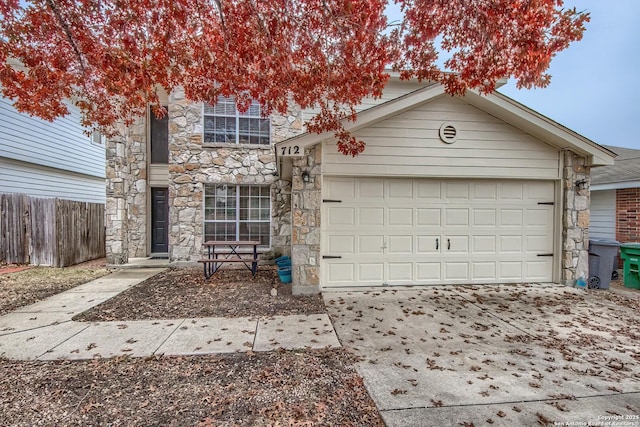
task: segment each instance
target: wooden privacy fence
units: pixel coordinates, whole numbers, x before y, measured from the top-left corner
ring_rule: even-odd
[[[11,263],[24,263],[62,267],[105,256],[105,238],[104,205],[100,204],[49,198],[36,198],[21,194],[0,194],[0,262]]]

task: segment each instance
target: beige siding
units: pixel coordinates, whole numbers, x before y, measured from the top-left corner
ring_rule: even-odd
[[[151,187],[168,187],[169,183],[169,176],[168,165],[164,164],[154,164],[149,166],[149,183]]]
[[[616,190],[605,190],[601,191],[591,191],[591,209],[589,233],[589,238],[600,239],[611,239],[615,240],[616,236],[616,226],[615,222],[616,212]]]
[[[333,142],[325,143],[323,167],[323,173],[332,175],[369,176],[385,175],[390,176],[459,177],[558,179],[560,175],[559,151],[512,126],[456,98],[445,95],[415,108],[355,132],[356,137],[363,140],[367,145],[364,153],[354,158],[340,154]],[[458,140],[452,144],[443,143],[439,137],[439,129],[444,122],[453,122],[458,130]]]

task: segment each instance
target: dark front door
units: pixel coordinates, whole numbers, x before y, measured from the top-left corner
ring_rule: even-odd
[[[151,253],[164,253],[168,252],[168,235],[169,225],[168,190],[167,188],[152,188],[151,191],[152,202],[151,200],[152,232]]]

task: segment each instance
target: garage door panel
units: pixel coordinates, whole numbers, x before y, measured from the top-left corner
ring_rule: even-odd
[[[444,261],[444,280],[449,281],[454,281],[469,280],[469,262],[452,262]]]
[[[472,237],[472,253],[477,254],[481,254],[485,253],[490,254],[498,252],[497,239],[495,235],[481,236],[476,235]]]
[[[358,210],[358,225],[363,226],[369,227],[370,226],[384,227],[384,208],[379,208],[359,207]]]
[[[495,281],[497,278],[497,263],[493,261],[480,261],[472,263],[473,272],[472,273],[472,277],[476,280],[480,280]]]
[[[356,263],[332,263],[327,266],[325,275],[326,273],[328,280],[329,284],[341,283],[345,283],[354,282],[356,278],[355,273],[356,267]]]
[[[535,281],[550,281],[551,279],[549,274],[552,261],[550,257],[542,257],[538,260],[534,261],[525,261],[525,274],[528,280]]]
[[[322,260],[322,280],[324,286],[366,286],[453,283],[484,283],[536,281],[552,281],[554,256],[538,256],[552,253],[554,248],[553,234],[556,205],[538,205],[555,200],[555,186],[553,182],[482,180],[475,181],[418,179],[356,178],[340,181],[348,190],[337,189],[332,178],[327,178],[328,186],[335,194],[356,194],[353,198],[329,197],[342,203],[323,203],[322,254],[343,257]]]
[[[417,217],[416,226],[423,226],[440,227],[441,223],[441,208],[417,208]]]
[[[327,237],[327,249],[328,253],[352,254],[356,254],[355,236],[341,235],[331,235]]]
[[[458,201],[463,200],[469,200],[469,183],[465,181],[452,181],[450,182],[445,182],[446,191],[445,193],[447,200],[454,200]]]
[[[499,263],[500,267],[500,274],[498,278],[500,280],[520,280],[523,278],[523,274],[522,261],[506,261]]]
[[[352,207],[329,207],[326,212],[327,222],[330,229],[337,227],[352,227],[352,228],[356,226],[355,217],[356,219],[356,208]]]
[[[441,262],[417,262],[416,265],[416,281],[419,282],[429,283],[442,281],[442,277],[441,273],[442,269]]]
[[[456,227],[460,226],[467,227],[469,226],[469,208],[446,208],[445,213],[445,226],[452,227]]]
[[[552,246],[552,242],[549,241],[546,235],[536,236],[532,235],[525,236],[526,246],[526,253],[533,254],[551,253],[553,249]]]
[[[497,209],[485,208],[480,209],[473,209],[473,219],[472,223],[474,227],[495,227],[497,223]]]
[[[482,183],[478,182],[473,184],[473,195],[475,200],[488,201],[496,201],[498,198],[498,185],[492,182]]]
[[[446,242],[446,246],[443,250],[445,255],[452,254],[470,254],[470,245],[469,247],[470,239],[470,235],[451,235],[447,234]]]
[[[550,226],[553,222],[553,211],[551,207],[543,208],[526,209],[526,219],[527,227],[539,227],[545,229]]]
[[[409,262],[389,262],[387,275],[389,283],[398,282],[413,282],[413,263]]]
[[[358,276],[361,282],[374,283],[378,286],[384,282],[384,262],[380,261],[375,263],[360,263],[358,267]]]
[[[517,253],[519,254],[523,252],[524,244],[522,235],[518,234],[519,235],[500,235],[500,252],[505,253]]]
[[[326,192],[327,197],[333,199],[340,199],[351,200],[356,197],[355,178],[332,178],[331,180],[327,180],[323,185]]]
[[[382,201],[384,198],[384,179],[365,179],[357,182],[357,198],[361,201]]]
[[[519,182],[513,182],[509,183],[504,181],[501,185],[501,189],[500,194],[501,200],[508,201],[520,200],[524,200],[524,184]]]
[[[413,245],[414,235],[389,235],[387,241],[388,239],[388,253],[391,255],[401,254],[404,255],[412,255],[415,251]]]
[[[389,199],[394,200],[401,199],[414,200],[413,184],[413,180],[394,180],[389,182],[388,191]]]
[[[389,226],[402,226],[409,227],[413,226],[413,215],[414,210],[411,208],[389,208],[388,212],[389,220]]]
[[[385,237],[382,235],[359,235],[358,238],[358,244],[359,254],[364,254],[368,255],[373,254],[384,254],[384,245]]]
[[[440,181],[426,180],[421,181],[416,181],[416,190],[418,202],[427,202],[431,201],[440,202],[442,199],[442,184]]]
[[[440,235],[425,235],[421,236],[416,236],[416,254],[432,254],[441,253],[441,244],[442,240]]]
[[[529,182],[526,187],[527,189],[527,200],[546,202],[554,202],[554,188],[546,182]]]
[[[500,209],[500,227],[522,227],[524,218],[523,209]]]

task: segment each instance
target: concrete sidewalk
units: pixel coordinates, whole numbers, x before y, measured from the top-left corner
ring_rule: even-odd
[[[255,351],[269,351],[280,348],[289,349],[340,347],[336,334],[327,314],[264,317],[260,318],[205,318],[135,321],[96,322],[88,323],[71,321],[72,317],[115,296],[121,292],[159,273],[164,269],[145,268],[123,270],[95,280],[0,317],[0,357],[23,360],[86,359],[127,355],[134,357],[157,355],[185,355]]]

